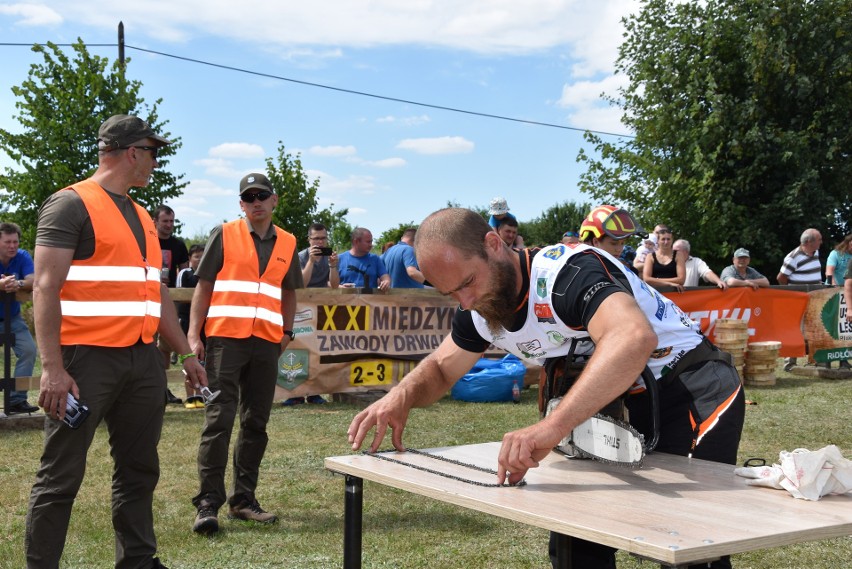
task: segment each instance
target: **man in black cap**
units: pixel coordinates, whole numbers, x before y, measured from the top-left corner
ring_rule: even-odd
[[[255,495],[260,467],[268,440],[266,431],[276,386],[279,356],[295,335],[292,330],[296,307],[296,289],[303,287],[301,268],[297,258],[295,236],[272,224],[272,215],[278,199],[266,175],[255,173],[244,177],[240,184],[240,206],[246,218],[219,225],[212,231],[196,273],[198,279],[190,310],[189,341],[195,353],[206,362],[212,390],[221,392],[208,406],[198,454],[199,492],[192,500],[197,509],[193,532],[208,534],[219,531],[218,509],[228,502],[230,518],[274,524],[278,517],[262,509]],[[232,490],[226,495],[225,478],[231,433],[238,410],[240,431],[234,450]],[[201,341],[202,324],[207,337],[205,346]]]
[[[25,544],[28,569],[59,567],[73,504],[84,476],[87,452],[101,419],[106,423],[114,466],[112,482],[112,516],[115,535],[115,568],[120,569],[158,568],[152,509],[153,493],[159,478],[158,444],[161,433],[165,402],[166,378],[154,337],[157,332],[179,351],[188,382],[206,386],[206,375],[180,329],[174,306],[160,278],[160,247],[150,214],[129,197],[130,188],[147,186],[160,148],[171,142],[155,133],[146,122],[132,115],[116,115],[103,122],[98,134],[99,165],[92,177],[56,192],[46,200],[39,213],[35,252],[34,314],[42,365],[39,402],[46,414],[44,451],[31,495],[26,520]],[[70,395],[89,407],[90,416],[73,428],[63,422]]]

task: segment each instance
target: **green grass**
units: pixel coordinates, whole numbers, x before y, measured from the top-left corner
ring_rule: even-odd
[[[160,449],[162,474],[155,498],[155,516],[160,556],[170,568],[329,568],[342,566],[343,514],[343,478],[323,469],[323,457],[350,454],[345,432],[357,408],[336,403],[323,406],[274,407],[269,430],[270,442],[262,469],[258,497],[264,508],[280,515],[279,524],[267,526],[220,520],[224,531],[210,539],[190,532],[195,512],[190,500],[197,490],[196,451],[204,413],[175,406],[168,407]],[[483,568],[487,567],[546,568],[547,532],[365,481],[363,554],[364,568]],[[852,457],[852,381],[795,378],[780,371],[776,387],[748,388],[747,397],[758,404],[747,407],[747,418],[739,459],[760,456],[776,462],[779,451],[838,444],[845,457]],[[522,405],[461,403],[446,398],[430,408],[412,412],[404,443],[416,449],[499,440],[505,431],[525,426],[537,419],[535,388],[523,391]],[[72,516],[62,567],[108,568],[113,566],[113,537],[109,509],[111,464],[105,430],[101,428],[89,453],[88,471]],[[27,500],[41,451],[42,432],[34,431],[3,431],[0,467],[0,538],[0,567],[24,567],[23,531]],[[786,568],[833,569],[847,565],[852,557],[852,538],[846,537],[734,556],[735,568]],[[659,567],[619,552],[619,568]],[[760,512],[755,512],[755,523],[760,523]]]

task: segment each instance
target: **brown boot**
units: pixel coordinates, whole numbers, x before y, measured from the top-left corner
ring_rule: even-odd
[[[269,524],[277,522],[277,516],[262,509],[256,499],[249,502],[245,501],[235,506],[230,506],[228,515],[229,519],[237,519],[247,521],[254,521]]]

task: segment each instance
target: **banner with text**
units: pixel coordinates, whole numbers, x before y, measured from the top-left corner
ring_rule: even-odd
[[[432,291],[404,293],[365,295],[318,289],[299,290],[297,313],[294,324],[295,339],[279,360],[278,397],[289,397],[309,394],[386,389],[396,383],[422,359],[437,348],[449,332],[457,302]]]
[[[780,355],[787,357],[796,357],[805,355],[805,343],[802,331],[802,321],[811,293],[767,288],[761,288],[756,291],[748,287],[737,287],[722,291],[716,288],[710,289],[689,290],[682,293],[672,292],[664,294],[695,321],[698,322],[703,333],[713,342],[715,320],[722,318],[740,319],[748,321],[749,342],[770,341],[780,341],[782,345]]]
[[[456,301],[430,290],[367,295],[323,289],[298,290],[298,308],[294,328],[297,337],[280,359],[277,398],[314,394],[377,389],[385,390],[401,380],[421,359],[436,349],[450,332]],[[825,289],[808,293],[771,288],[735,288],[724,291],[707,288],[665,294],[699,324],[704,334],[713,340],[715,321],[720,318],[744,319],[748,322],[750,341],[781,341],[780,355],[788,357],[805,355],[805,337],[811,346],[811,358],[815,350],[849,346],[852,330],[845,320],[846,304],[839,289]]]

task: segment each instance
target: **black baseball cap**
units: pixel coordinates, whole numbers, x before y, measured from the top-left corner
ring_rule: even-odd
[[[250,173],[240,180],[239,193],[241,195],[246,191],[250,189],[255,189],[266,190],[275,193],[269,180],[265,175],[257,173]]]

